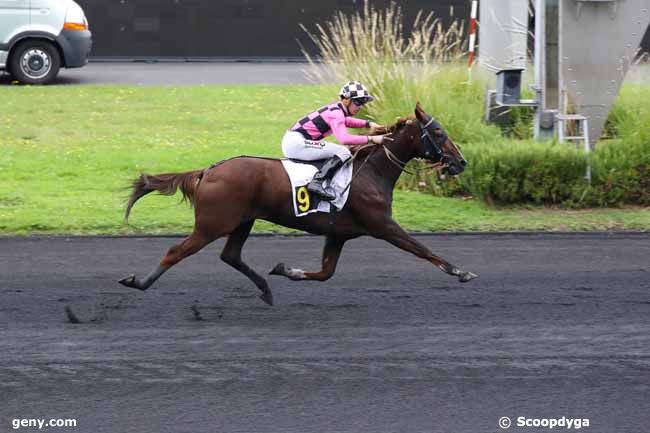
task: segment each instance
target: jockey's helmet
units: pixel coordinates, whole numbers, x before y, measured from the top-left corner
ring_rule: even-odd
[[[363,84],[357,81],[351,81],[344,85],[339,92],[339,96],[342,98],[348,98],[353,100],[356,105],[361,106],[365,104],[374,100],[374,98]]]

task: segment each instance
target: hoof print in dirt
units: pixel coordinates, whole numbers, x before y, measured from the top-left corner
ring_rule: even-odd
[[[192,310],[194,317],[193,315],[194,320],[200,321],[204,320],[198,307],[195,303],[194,305],[191,306],[191,310]]]
[[[65,311],[68,322],[73,324],[77,324],[84,323],[80,320],[79,320],[75,313],[72,310],[70,306],[65,306]]]

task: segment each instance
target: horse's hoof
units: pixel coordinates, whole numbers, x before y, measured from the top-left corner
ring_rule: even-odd
[[[259,296],[265,303],[271,306],[273,306],[273,296],[271,292],[269,291],[265,293],[264,293]]]
[[[279,263],[268,273],[271,275],[279,275],[284,276],[286,275],[286,271],[284,263]]]
[[[121,284],[127,287],[134,288],[141,290],[145,290],[138,286],[138,284],[135,275],[131,275],[118,281]]]
[[[477,277],[477,275],[471,272],[463,272],[459,274],[459,281],[463,283],[467,282]]]

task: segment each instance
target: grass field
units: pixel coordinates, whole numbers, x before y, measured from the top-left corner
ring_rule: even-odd
[[[135,207],[129,226],[122,221],[128,183],[140,173],[176,172],[205,167],[218,160],[242,154],[280,156],[280,141],[284,131],[306,112],[331,100],[338,88],[322,86],[123,87],[119,86],[49,87],[0,87],[0,197],[0,234],[111,234],[134,233],[184,233],[192,228],[192,212],[186,205],[177,205],[178,199],[148,196]],[[399,191],[395,198],[395,218],[412,231],[517,230],[646,230],[650,228],[650,209],[644,208],[602,209],[578,211],[553,210],[546,208],[516,208],[496,209],[476,200],[440,198],[417,192]],[[282,232],[287,230],[260,221],[254,229],[259,232]]]

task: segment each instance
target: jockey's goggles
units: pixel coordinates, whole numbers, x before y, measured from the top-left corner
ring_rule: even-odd
[[[363,106],[364,105],[372,100],[372,98],[368,97],[358,97],[356,98],[352,98],[352,102],[359,107]]]

